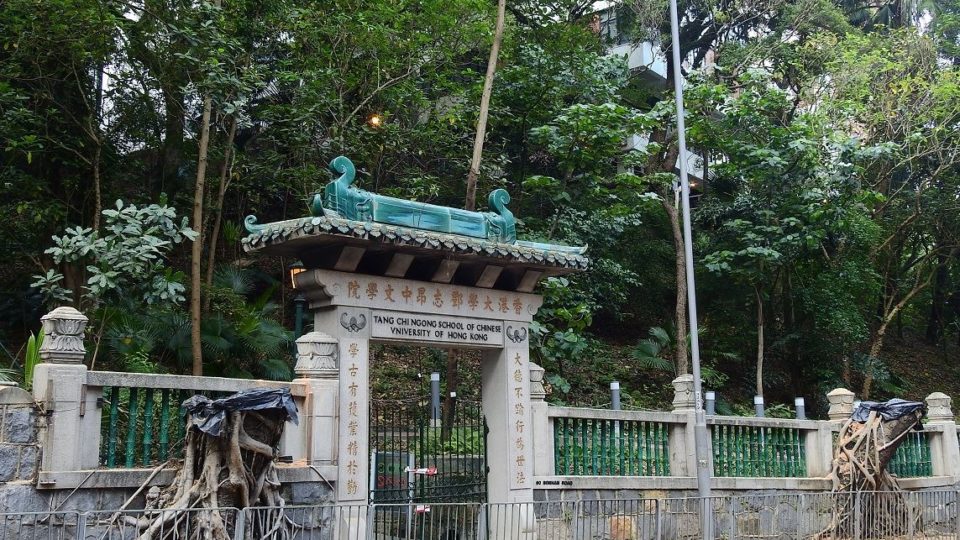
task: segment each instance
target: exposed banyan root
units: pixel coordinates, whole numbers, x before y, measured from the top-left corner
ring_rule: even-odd
[[[911,515],[906,498],[894,477],[887,472],[886,467],[898,448],[913,427],[919,424],[924,414],[922,409],[896,419],[885,421],[875,411],[871,411],[866,421],[862,423],[849,419],[842,426],[838,435],[831,470],[828,478],[832,480],[834,493],[850,495],[835,497],[832,523],[819,534],[818,538],[852,538],[856,532],[860,538],[889,538],[904,534],[909,530],[913,530],[909,521]]]
[[[116,515],[108,526],[135,527],[141,540],[232,540],[235,534],[233,516],[221,511],[222,508],[275,507],[263,511],[245,527],[245,537],[272,540],[289,538],[293,524],[284,514],[276,466],[276,453],[287,416],[281,411],[268,409],[257,411],[229,411],[221,436],[212,436],[194,428],[194,419],[188,415],[186,422],[186,434],[183,460],[172,484],[165,489],[151,488],[147,497],[147,507],[139,518],[125,517],[118,522]]]

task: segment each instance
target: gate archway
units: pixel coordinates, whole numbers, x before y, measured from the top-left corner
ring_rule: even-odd
[[[315,424],[331,425],[330,432],[312,433],[307,444],[311,462],[334,466],[337,502],[357,505],[369,502],[370,440],[369,350],[372,344],[402,344],[479,350],[482,410],[489,424],[485,449],[497,459],[488,469],[486,488],[488,503],[532,502],[533,498],[533,452],[529,347],[529,326],[543,299],[532,290],[542,278],[576,272],[589,267],[584,248],[521,241],[516,239],[516,221],[506,205],[511,199],[502,188],[491,193],[489,212],[472,212],[396,199],[356,189],[354,165],[342,155],[331,162],[331,169],[341,175],[313,198],[312,216],[262,225],[251,215],[244,221],[250,234],[243,241],[245,250],[299,256],[307,270],[296,275],[296,282],[314,312],[314,331],[299,339],[297,372],[318,399],[311,406]],[[533,534],[533,516],[523,512],[496,517],[502,522],[487,524],[492,531],[506,531],[510,525],[526,534]],[[368,516],[359,513],[348,517],[343,529],[365,533]]]

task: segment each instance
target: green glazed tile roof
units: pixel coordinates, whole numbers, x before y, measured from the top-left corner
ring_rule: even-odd
[[[309,238],[334,237],[362,240],[367,242],[451,252],[456,254],[475,255],[550,267],[572,271],[586,270],[589,266],[589,258],[579,253],[572,252],[563,245],[551,250],[548,245],[542,249],[475,238],[371,222],[361,222],[329,216],[295,218],[294,219],[260,225],[248,219],[248,229],[255,231],[241,240],[245,252],[256,252],[297,240],[307,246]]]

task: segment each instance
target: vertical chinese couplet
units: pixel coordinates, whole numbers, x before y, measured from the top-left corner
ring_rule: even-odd
[[[341,385],[339,429],[340,436],[338,450],[338,501],[358,501],[367,499],[369,490],[367,474],[368,468],[367,432],[368,426],[368,341],[363,339],[342,338],[340,342],[340,377]]]
[[[508,419],[507,427],[510,441],[509,448],[510,489],[529,489],[531,485],[530,470],[532,450],[530,435],[531,429],[529,418],[529,368],[528,349],[509,348],[505,351],[508,362],[510,389],[508,393],[508,405],[507,409]]]

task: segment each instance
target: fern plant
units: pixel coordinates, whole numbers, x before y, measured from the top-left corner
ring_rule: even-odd
[[[666,372],[675,372],[675,367],[672,357],[672,348],[673,340],[667,330],[661,327],[651,327],[649,332],[650,337],[639,341],[632,352],[633,358],[638,361],[638,366],[644,370]]]
[[[660,327],[652,327],[649,331],[650,337],[640,340],[632,351],[632,355],[640,368],[650,371],[668,373],[677,376],[674,358],[674,347],[675,339],[673,331]],[[702,350],[702,355],[705,361],[701,365],[701,375],[705,383],[715,388],[721,387],[727,380],[727,376],[717,369],[708,360],[715,359],[735,360],[737,355],[710,350]],[[701,326],[697,335],[704,335],[706,328]],[[690,338],[688,334],[687,338],[689,351]]]

